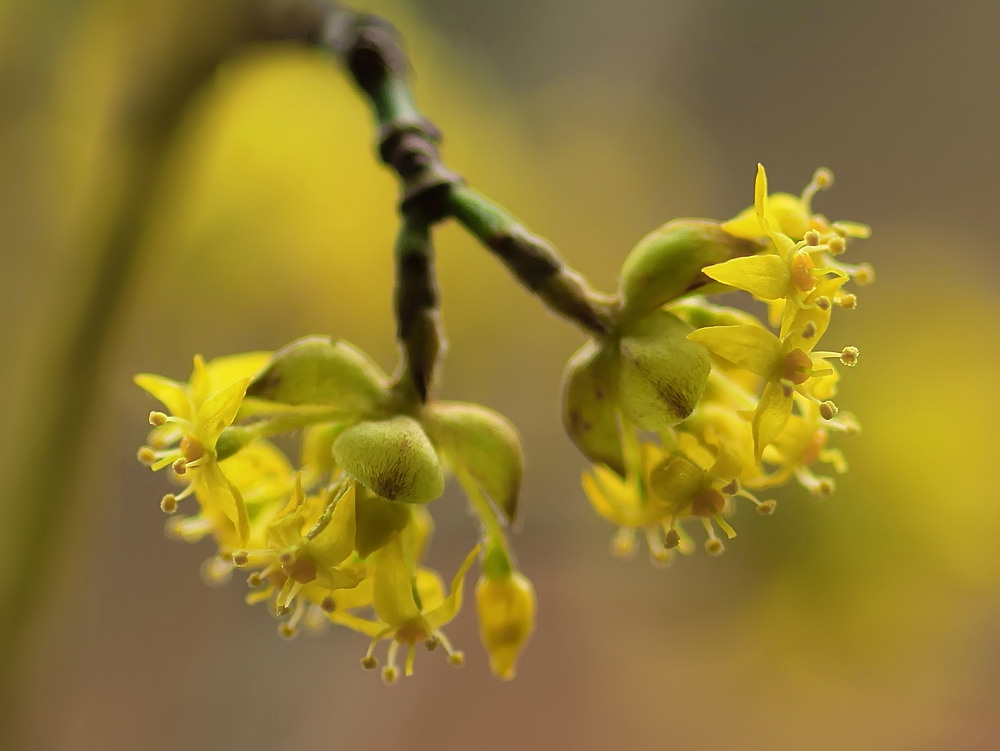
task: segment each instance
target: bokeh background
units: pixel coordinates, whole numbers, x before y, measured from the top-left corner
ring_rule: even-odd
[[[396,363],[390,300],[395,184],[373,157],[370,115],[341,72],[321,56],[282,45],[254,47],[225,65],[187,105],[173,138],[141,138],[157,128],[131,111],[136,92],[152,92],[220,30],[194,0],[5,0],[0,6],[0,201],[3,424],[0,575],[33,591],[27,637],[12,647],[20,667],[3,732],[25,749],[572,748],[954,750],[1000,748],[1000,486],[996,477],[998,401],[996,193],[1000,168],[998,5],[984,1],[570,0],[358,2],[389,17],[405,34],[422,109],[444,130],[446,162],[553,242],[598,288],[613,289],[620,260],[640,235],[676,216],[729,217],[751,202],[755,163],[766,163],[773,188],[797,193],[820,164],[834,169],[838,183],[815,203],[828,216],[869,222],[875,235],[851,253],[874,264],[879,277],[855,313],[838,315],[828,341],[859,346],[862,364],[845,378],[838,402],[860,415],[865,434],[841,441],[852,467],[833,498],[818,504],[791,487],[773,518],[738,513],[739,536],[720,559],[693,555],[663,571],[608,556],[610,529],[588,506],[577,481],[585,465],[560,430],[558,388],[562,366],[583,338],[516,285],[493,259],[453,226],[437,232],[443,312],[450,342],[443,394],[496,407],[518,424],[529,459],[516,549],[540,596],[538,629],[513,684],[494,681],[479,646],[471,607],[448,632],[470,658],[461,672],[431,654],[419,654],[416,676],[390,688],[357,666],[367,641],[346,631],[283,642],[263,609],[246,607],[240,580],[214,591],[201,583],[198,568],[211,549],[166,540],[158,504],[164,482],[134,462],[152,402],[129,381],[139,370],[186,378],[192,356],[275,348],[305,333],[331,333],[362,346],[388,369]],[[46,502],[44,524],[31,532],[15,481],[41,416],[74,379],[74,371],[48,373],[93,288],[98,247],[129,198],[129,176],[147,147],[166,157],[122,302],[106,335],[99,380],[59,419],[81,428],[88,450],[68,492]],[[438,525],[430,561],[452,571],[475,535],[459,493],[452,490],[433,507]],[[47,471],[64,472],[65,453],[54,446]],[[24,568],[23,550],[45,550],[44,560]],[[0,602],[7,614],[28,605]]]

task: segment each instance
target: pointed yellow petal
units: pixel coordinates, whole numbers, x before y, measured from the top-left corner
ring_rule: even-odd
[[[271,359],[271,352],[253,352],[215,358],[205,365],[208,393],[217,393],[234,382],[246,378],[252,378],[258,374]]]
[[[733,325],[705,327],[697,330],[688,335],[688,339],[701,345],[717,356],[739,367],[766,378],[771,378],[778,368],[782,354],[781,343],[775,335],[763,328],[752,325]]]
[[[199,477],[203,488],[211,500],[211,503],[221,510],[234,524],[241,543],[245,543],[249,537],[249,518],[245,503],[240,492],[236,486],[228,480],[216,462],[210,460],[199,469]]]
[[[782,431],[789,419],[793,400],[791,395],[786,395],[781,384],[773,381],[766,384],[753,418],[752,427],[756,457],[759,462],[763,449],[774,441]]]
[[[641,511],[639,500],[634,489],[610,470],[597,464],[582,476],[582,486],[585,494],[596,512],[609,521],[620,526],[636,526],[639,522]]]
[[[758,219],[755,207],[751,206],[738,214],[737,216],[722,224],[721,227],[724,231],[734,236],[746,239],[754,239],[763,237],[767,234],[765,230]]]
[[[196,407],[201,405],[212,393],[209,388],[208,376],[204,359],[201,355],[195,355],[193,359],[193,368],[189,381],[192,400]]]
[[[782,258],[789,258],[795,247],[795,243],[780,231],[780,224],[769,203],[767,191],[767,177],[763,165],[758,163],[758,169],[755,184],[755,210],[758,221],[765,230]]]
[[[403,557],[399,535],[394,535],[385,545],[371,555],[370,561],[374,568],[373,581],[373,607],[378,617],[388,625],[397,627],[421,616],[413,594],[413,573]]]
[[[711,278],[732,287],[746,291],[763,300],[775,300],[785,297],[788,291],[790,276],[788,266],[780,256],[769,254],[737,258],[718,264],[705,267],[702,271]]]
[[[137,374],[133,379],[135,383],[163,404],[171,415],[190,420],[192,416],[191,406],[186,385],[157,375],[149,374]]]
[[[332,622],[345,627],[374,639],[384,636],[388,636],[387,630],[383,624],[365,619],[346,613],[336,610],[328,616]]]
[[[246,378],[233,383],[222,391],[210,397],[199,408],[195,417],[195,434],[205,447],[214,450],[215,443],[224,429],[231,425],[237,414],[250,379]]]
[[[463,562],[452,581],[449,594],[445,602],[427,614],[427,620],[434,628],[439,628],[454,619],[462,605],[464,579],[469,569],[478,556],[481,547],[476,545]]]
[[[348,490],[337,502],[329,521],[322,531],[308,542],[307,548],[314,561],[322,567],[333,567],[342,563],[354,549],[356,530],[355,501],[355,487],[353,483]]]

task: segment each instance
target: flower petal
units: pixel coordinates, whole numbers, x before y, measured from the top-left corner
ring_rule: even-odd
[[[734,365],[766,378],[772,378],[780,363],[782,352],[781,344],[776,336],[762,327],[747,324],[743,325],[702,327],[688,335],[688,339],[703,346],[712,353]]]
[[[439,628],[454,619],[461,607],[463,596],[464,579],[469,569],[480,553],[480,546],[478,545],[472,549],[463,562],[453,579],[448,597],[441,605],[428,613],[426,617],[429,623],[435,628]]]
[[[702,271],[711,278],[732,287],[746,291],[763,300],[775,300],[783,298],[787,295],[790,281],[790,275],[787,263],[779,255],[767,254],[737,258],[705,267]]]
[[[215,444],[224,429],[232,424],[238,412],[248,384],[251,379],[245,378],[231,384],[222,391],[213,395],[202,403],[195,416],[195,436],[209,449],[214,450]]]
[[[789,419],[793,400],[791,395],[786,396],[785,391],[781,383],[771,381],[766,384],[753,417],[752,426],[756,458],[759,462],[764,448],[774,441],[784,428]]]
[[[420,617],[420,611],[414,598],[413,585],[413,573],[404,558],[399,535],[394,535],[391,540],[372,554],[370,560],[374,567],[373,582],[373,607],[378,617],[389,626],[398,627],[412,620]]]
[[[143,373],[133,377],[135,383],[163,404],[171,415],[184,419],[190,420],[192,416],[192,409],[186,385],[157,375]]]

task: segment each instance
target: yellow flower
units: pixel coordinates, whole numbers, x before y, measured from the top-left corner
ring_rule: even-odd
[[[368,563],[371,568],[371,602],[376,618],[372,620],[336,610],[330,614],[330,620],[371,637],[372,641],[361,665],[369,669],[377,667],[374,649],[381,640],[390,640],[386,665],[382,671],[383,679],[388,683],[394,682],[398,676],[397,657],[399,648],[404,645],[407,650],[404,672],[408,676],[412,674],[416,643],[423,641],[429,650],[442,645],[451,663],[459,667],[464,661],[464,654],[454,649],[442,630],[457,614],[462,604],[462,591],[465,575],[479,553],[479,547],[474,548],[462,563],[451,584],[451,591],[446,595],[440,577],[427,569],[418,569],[405,553],[402,534],[397,533],[385,544],[369,556]]]
[[[240,493],[219,467],[216,444],[224,429],[233,423],[239,411],[250,377],[267,361],[268,355],[261,353],[216,359],[207,365],[199,355],[194,358],[194,368],[188,384],[149,374],[135,376],[135,383],[163,403],[171,413],[151,412],[149,422],[155,426],[148,445],[139,449],[139,460],[157,470],[171,465],[176,474],[187,480],[188,487],[179,494],[165,495],[160,505],[168,514],[174,511],[179,500],[195,493],[207,517],[214,518],[219,511],[233,524],[240,540],[246,541],[249,536],[249,518],[245,502]]]
[[[773,244],[774,252],[736,258],[706,267],[703,272],[711,278],[729,286],[749,292],[759,299],[775,304],[772,314],[779,313],[783,306],[787,319],[824,278],[832,276],[845,278],[855,277],[862,283],[873,278],[870,266],[850,266],[839,263],[831,257],[845,251],[845,237],[867,238],[871,231],[864,225],[846,222],[830,223],[825,217],[811,213],[811,199],[816,192],[832,183],[832,176],[827,170],[819,170],[800,198],[781,193],[768,196],[766,173],[762,165],[758,164],[754,206],[722,225],[723,229],[737,237],[752,238],[767,236]],[[856,298],[851,297],[842,305],[853,308]]]
[[[306,611],[306,601],[330,611],[334,606],[331,596],[335,590],[355,587],[365,578],[366,568],[360,560],[353,556],[357,528],[355,508],[356,484],[350,480],[318,495],[306,497],[298,477],[285,506],[271,518],[265,533],[266,547],[262,549],[243,551],[236,554],[239,565],[262,568],[251,577],[251,585],[265,586],[248,596],[249,604],[273,598],[275,614],[291,616],[279,628],[279,633],[286,638],[294,637],[298,623]]]
[[[841,352],[812,352],[828,325],[831,294],[843,281],[838,278],[825,281],[799,307],[795,316],[788,320],[787,329],[780,338],[763,327],[750,324],[703,327],[689,334],[689,339],[700,344],[727,363],[755,374],[764,379],[764,388],[752,418],[752,429],[755,456],[759,462],[765,447],[774,441],[784,428],[792,409],[793,395],[797,392],[810,399],[816,399],[808,387],[820,377],[831,372],[830,367],[816,363],[826,358],[840,358],[844,364],[853,365],[857,359],[857,350],[850,346]]]

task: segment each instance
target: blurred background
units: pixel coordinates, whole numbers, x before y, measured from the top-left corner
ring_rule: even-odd
[[[165,482],[134,461],[153,402],[130,382],[137,371],[186,379],[192,357],[273,348],[309,332],[352,340],[390,370],[396,359],[391,304],[395,182],[373,157],[370,113],[344,77],[324,56],[277,44],[248,48],[188,96],[191,71],[237,29],[234,4],[142,0],[3,0],[0,4],[0,187],[2,386],[0,542],[4,616],[23,615],[29,630],[5,646],[17,665],[2,735],[29,749],[294,749],[312,747],[443,749],[579,748],[953,750],[1000,748],[1000,489],[996,477],[998,258],[993,221],[1000,168],[997,3],[924,1],[557,0],[357,2],[392,19],[407,40],[421,108],[444,130],[444,161],[555,244],[599,288],[613,290],[620,261],[637,238],[674,216],[729,217],[752,202],[755,164],[765,163],[773,189],[798,193],[820,164],[834,170],[838,183],[814,205],[829,217],[869,222],[874,238],[852,246],[848,260],[873,262],[879,282],[861,291],[859,311],[836,316],[829,346],[857,345],[862,364],[844,377],[838,403],[860,415],[864,435],[839,441],[852,467],[833,498],[819,503],[788,487],[773,518],[738,512],[737,537],[720,559],[696,554],[665,571],[608,556],[611,528],[591,511],[578,483],[585,464],[562,433],[557,400],[561,368],[583,337],[517,286],[498,263],[453,226],[437,231],[444,320],[451,346],[441,395],[498,408],[520,427],[528,460],[516,550],[539,596],[538,629],[511,684],[490,677],[470,606],[448,632],[469,658],[460,672],[434,654],[419,654],[416,675],[389,689],[357,665],[367,641],[347,631],[283,642],[263,608],[247,608],[240,579],[216,591],[201,583],[198,567],[212,549],[167,540],[158,504]],[[438,525],[430,563],[452,572],[475,536],[457,491],[433,506]],[[65,476],[68,450],[59,435],[82,436],[87,452],[67,489],[27,508],[18,479]],[[124,294],[116,303],[98,269],[100,253],[121,238]],[[63,426],[38,465],[28,456],[48,420]],[[80,365],[97,352],[100,369]]]

